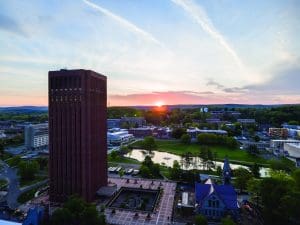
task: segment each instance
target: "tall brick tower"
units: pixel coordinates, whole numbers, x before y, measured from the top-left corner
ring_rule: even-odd
[[[69,195],[77,194],[88,201],[93,201],[97,190],[102,186],[107,185],[107,145],[106,134],[107,96],[107,84],[106,77],[90,70],[80,70],[69,70],[49,71],[49,153],[50,200],[54,202],[62,202],[66,200]]]

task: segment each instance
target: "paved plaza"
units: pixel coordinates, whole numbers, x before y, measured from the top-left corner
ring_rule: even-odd
[[[105,211],[107,222],[111,224],[134,225],[141,225],[145,224],[152,225],[156,224],[159,225],[164,225],[171,224],[172,213],[173,209],[174,199],[176,188],[176,183],[167,181],[160,180],[140,179],[129,179],[129,183],[127,178],[109,178],[108,181],[109,185],[117,185],[117,188],[126,187],[150,189],[156,190],[160,187],[163,191],[157,206],[152,213],[147,213],[149,212],[132,211],[124,209],[115,209],[115,213],[112,213],[112,208],[107,208]],[[150,217],[147,215],[150,214]]]

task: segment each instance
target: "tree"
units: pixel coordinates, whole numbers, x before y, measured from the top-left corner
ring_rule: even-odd
[[[10,159],[9,159],[7,163],[8,163],[10,167],[14,167],[18,166],[21,161],[21,157],[19,156],[15,156],[13,157]]]
[[[207,225],[208,224],[206,218],[202,215],[198,214],[200,215],[196,215],[195,218],[195,225]]]
[[[157,148],[157,146],[155,140],[152,136],[148,136],[144,138],[142,145],[144,149],[149,151],[150,153],[153,150]]]
[[[186,133],[186,130],[183,128],[174,128],[172,131],[172,137],[176,139],[180,139],[182,136],[182,135]]]
[[[261,205],[261,198],[260,194],[261,186],[261,181],[260,179],[252,178],[247,182],[247,190],[250,194],[250,199],[257,205]]]
[[[110,154],[111,159],[114,160],[118,157],[118,155],[117,151],[112,151]]]
[[[139,168],[140,172],[140,173],[143,178],[151,178],[152,177],[151,174],[150,168],[145,165],[141,165],[140,170]]]
[[[39,169],[42,170],[43,170],[48,167],[48,159],[44,157],[40,157],[35,160],[37,161],[39,165]]]
[[[173,180],[177,180],[181,178],[182,171],[180,167],[179,163],[176,159],[173,163],[173,167],[169,169],[169,174],[171,179]]]
[[[123,169],[121,169],[118,173],[121,179],[123,177],[125,173]]]
[[[257,156],[259,153],[259,151],[256,145],[249,145],[248,149],[247,147],[247,152],[252,155]]]
[[[253,176],[256,178],[259,178],[260,176],[260,168],[258,164],[256,163],[254,163],[250,168],[251,171]]]
[[[257,135],[254,136],[254,141],[257,142],[261,141],[260,140],[260,137]]]
[[[246,190],[248,180],[250,180],[253,176],[248,170],[241,167],[239,167],[233,171],[234,173],[235,181],[235,185],[240,191],[241,193],[245,188]]]
[[[18,166],[18,171],[22,180],[33,180],[35,178],[35,174],[38,172],[39,168],[39,163],[38,165],[37,161],[21,161]]]
[[[4,154],[4,145],[1,140],[0,145],[0,157],[1,159]]]
[[[51,224],[54,225],[70,225],[72,221],[72,215],[70,211],[68,209],[64,208],[59,208],[61,209],[56,209],[53,213],[51,217]]]
[[[236,223],[231,219],[232,218],[228,216],[224,218],[221,220],[221,225],[236,225]]]
[[[183,134],[181,137],[181,143],[186,144],[190,144],[191,143],[191,139],[190,135],[186,134]]]
[[[77,196],[71,196],[65,203],[62,208],[60,208],[54,211],[51,217],[51,224],[56,225],[102,225],[106,224],[105,220],[105,216],[102,214],[100,217],[95,205],[86,202],[82,199]]]

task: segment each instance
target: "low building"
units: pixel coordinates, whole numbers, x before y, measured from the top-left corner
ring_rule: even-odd
[[[286,139],[288,136],[288,130],[285,128],[269,128],[269,134],[271,138],[278,139]]]
[[[196,203],[196,212],[202,214],[209,219],[220,219],[227,214],[231,214],[235,218],[238,214],[239,207],[237,199],[237,194],[232,185],[230,184],[231,180],[231,171],[229,163],[227,159],[225,159],[223,169],[223,184],[221,185],[216,184],[209,178],[204,184],[200,183],[196,183],[195,187]]]
[[[112,129],[107,132],[107,144],[110,146],[119,146],[123,144],[125,144],[129,142],[134,139],[134,137],[131,133],[130,135],[127,130],[123,129]]]
[[[172,136],[172,129],[171,129],[167,127],[162,127],[164,128],[159,128],[155,129],[154,133],[153,134],[156,138],[163,139],[170,139]]]
[[[0,130],[0,139],[5,138],[6,138],[6,135],[4,130]]]
[[[296,125],[292,125],[284,124],[281,126],[286,129],[287,129],[288,133],[288,137],[293,138],[300,138],[300,126]]]
[[[49,140],[48,135],[48,123],[44,123],[40,124],[37,124],[25,126],[25,147],[28,149],[33,150],[35,149],[47,147],[48,145]]]
[[[145,121],[144,117],[122,117],[120,121],[121,126],[125,125],[129,125],[129,127],[141,127],[146,125],[146,119]]]
[[[296,166],[299,167],[300,167],[300,143],[284,143],[284,152],[286,157],[295,162]]]
[[[121,119],[107,119],[107,128],[109,129],[116,128],[120,128],[121,123]]]
[[[198,138],[196,137],[200,134],[211,134],[222,135],[226,135],[228,134],[227,131],[223,130],[207,130],[195,128],[190,128],[188,129],[187,130],[187,135],[188,133],[191,137],[193,139]]]
[[[270,142],[268,141],[257,141],[259,142],[251,141],[243,140],[239,140],[239,141],[242,145],[243,149],[246,149],[250,147],[251,146],[256,146],[258,150],[265,150],[270,147]]]
[[[137,128],[130,128],[129,131],[130,134],[133,134],[134,137],[143,138],[147,136],[153,136],[153,133],[155,129],[154,127],[141,127]]]
[[[282,155],[283,157],[284,153],[284,144],[287,143],[296,144],[300,143],[300,141],[298,140],[292,139],[288,139],[286,140],[271,140],[270,143],[270,148],[275,155]]]
[[[256,123],[255,119],[250,119],[246,118],[248,119],[237,119],[237,123],[238,122],[244,125],[249,124],[255,124]]]

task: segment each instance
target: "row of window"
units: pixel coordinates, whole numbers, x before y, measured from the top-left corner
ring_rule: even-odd
[[[214,216],[218,217],[223,215],[222,211],[216,210],[205,210],[205,215],[207,216],[209,216],[216,217]]]

